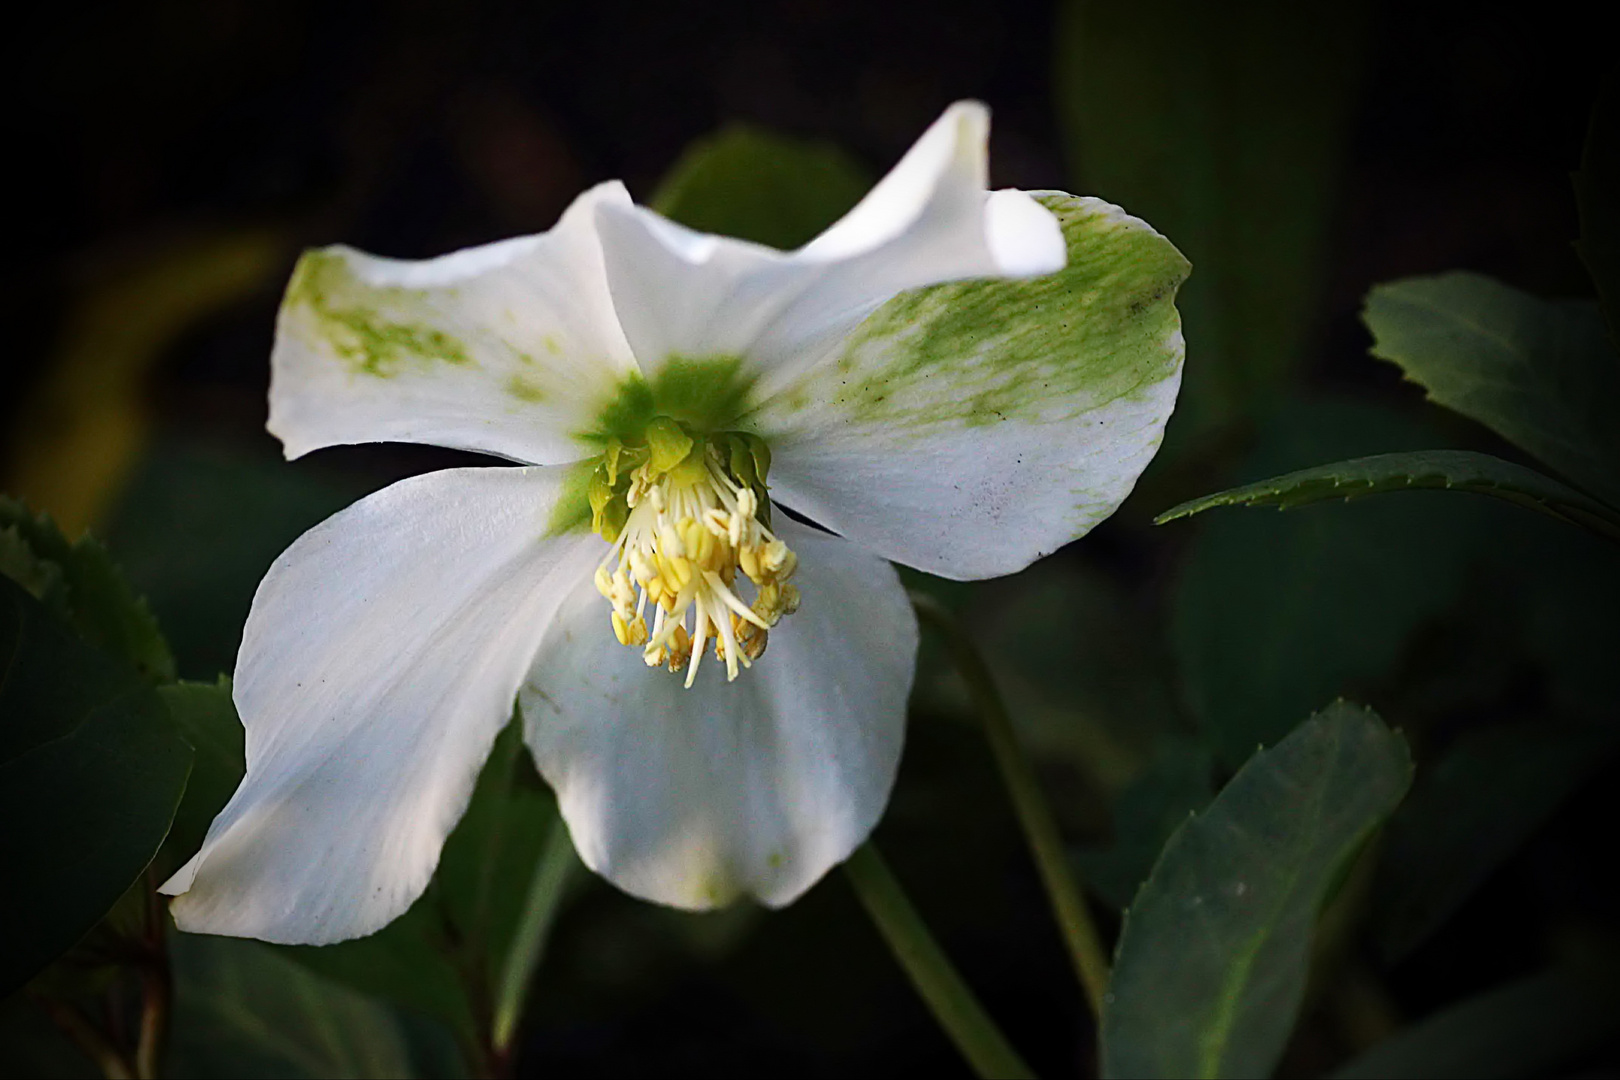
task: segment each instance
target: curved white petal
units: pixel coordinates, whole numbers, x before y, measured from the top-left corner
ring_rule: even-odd
[[[902,563],[945,577],[972,579],[1011,573],[1086,532],[1117,509],[1157,449],[1178,392],[1184,347],[1174,296],[1189,267],[1176,248],[1147,225],[1102,201],[1050,194],[1042,199],[1063,220],[1070,262],[1062,272],[1035,281],[962,283],[909,293],[880,309],[827,361],[788,381],[743,422],[767,437],[774,459],[770,480],[774,497],[846,537]]]
[[[453,469],[408,479],[366,498],[306,533],[275,562],[255,596],[236,667],[234,697],[246,730],[247,777],[211,827],[200,852],[163,886],[180,929],[290,943],[327,943],[372,933],[404,911],[425,888],[497,732],[510,717],[515,695],[550,619],[576,578],[587,581],[604,545],[591,534],[541,539],[562,485],[561,468]]]
[[[918,639],[915,618],[892,566],[835,537],[799,526],[780,515],[780,535],[799,553],[802,608],[772,629],[766,654],[728,685],[722,663],[705,663],[692,690],[683,689],[681,677],[643,664],[639,650],[619,646],[608,627],[607,607],[588,585],[571,596],[548,633],[520,697],[527,738],[541,772],[555,789],[576,846],[586,864],[634,896],[689,909],[712,908],[747,893],[775,907],[792,901],[863,841],[882,814],[897,767]]]
[[[789,254],[738,240],[692,232],[640,206],[603,205],[598,212],[606,270],[620,320],[641,367],[652,378],[669,357],[744,356],[763,375],[761,389],[768,395],[782,376],[816,360],[879,305],[906,288],[973,277],[1037,275],[1060,269],[1065,257],[1060,231],[1053,217],[1020,191],[986,192],[989,113],[979,102],[952,105],[881,182],[841,220],[803,248]]]
[[[582,194],[550,232],[503,241],[420,262],[378,258],[341,246],[306,253],[293,277],[279,315],[272,364],[269,430],[282,440],[289,459],[328,445],[382,441],[420,442],[484,452],[531,463],[562,463],[583,456],[574,435],[586,429],[634,365],[609,296],[594,219],[597,207],[630,204],[622,185],[610,182]]]

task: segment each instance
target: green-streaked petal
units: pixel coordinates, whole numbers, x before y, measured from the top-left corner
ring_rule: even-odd
[[[747,893],[774,907],[790,903],[866,839],[886,805],[899,757],[918,640],[916,620],[893,566],[856,546],[781,518],[778,533],[798,553],[801,607],[772,628],[766,653],[730,684],[720,662],[705,663],[690,690],[679,676],[644,664],[640,649],[619,646],[609,626],[609,609],[589,580],[582,579],[548,631],[520,697],[527,739],[541,773],[554,788],[578,852],[588,866],[633,895],[684,909],[713,909]]]
[[[1039,199],[1063,224],[1069,265],[1058,273],[1034,280],[952,283],[902,294],[867,319],[838,354],[773,391],[742,425],[765,435],[774,455],[772,490],[779,501],[889,558],[946,577],[969,579],[1011,573],[1088,531],[1117,508],[1158,448],[1179,387],[1184,346],[1174,297],[1190,266],[1170,242],[1145,223],[1100,200],[1048,193]]]
[[[507,240],[420,262],[382,259],[341,246],[306,252],[293,276],[279,316],[272,365],[269,430],[283,441],[289,459],[328,445],[383,441],[419,442],[490,453],[522,462],[552,464],[575,460],[592,452],[576,440],[636,368],[612,308],[594,222],[598,206],[630,203],[622,186],[611,182],[582,193],[551,232]]]
[[[978,102],[958,102],[950,107],[856,207],[810,243],[792,252],[686,229],[644,208],[605,204],[597,214],[607,274],[624,331],[649,379],[656,379],[664,363],[671,358],[745,357],[754,373],[801,371],[832,349],[874,309],[903,290],[940,282],[982,277],[1020,277],[1048,273],[1063,264],[1063,246],[1055,220],[1022,191],[987,191],[989,111]]]
[[[245,730],[246,778],[211,826],[200,852],[163,886],[181,930],[319,945],[370,934],[406,910],[428,884],[445,838],[461,816],[491,744],[510,717],[515,695],[559,602],[576,581],[586,580],[604,548],[591,535],[544,536],[553,507],[564,493],[567,470],[558,467],[450,469],[404,480],[364,499],[306,533],[276,560],[258,590],[244,630],[232,691]]]

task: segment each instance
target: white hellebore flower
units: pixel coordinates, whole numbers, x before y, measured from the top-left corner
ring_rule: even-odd
[[[953,105],[857,207],[813,241],[792,253],[685,229],[633,203],[618,182],[584,192],[551,231],[410,263],[334,247],[305,255],[277,323],[269,424],[291,458],[333,444],[397,440],[483,451],[528,465],[445,470],[395,483],[310,530],[275,561],[256,594],[238,658],[233,695],[246,729],[247,775],[194,858],[164,885],[181,929],[287,942],[328,943],[374,932],[421,895],[516,695],[528,744],[587,865],[637,897],[700,910],[747,893],[772,906],[790,903],[865,839],[882,813],[896,770],[919,632],[891,560],[959,580],[1009,574],[1085,532],[1117,507],[1157,448],[1179,384],[1182,344],[1173,298],[1188,265],[1163,237],[1106,202],[986,189],[987,109]]]

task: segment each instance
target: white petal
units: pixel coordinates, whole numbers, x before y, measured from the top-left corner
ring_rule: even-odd
[[[767,437],[774,455],[770,480],[774,497],[826,527],[891,559],[949,578],[981,578],[1013,572],[1083,534],[1118,508],[1157,449],[1179,388],[1184,345],[1173,299],[1189,265],[1170,243],[1144,223],[1101,201],[1052,194],[1043,200],[1063,220],[1070,256],[1064,271],[1035,281],[961,283],[905,294],[875,313],[832,358],[790,381],[742,422]]]
[[[802,608],[772,629],[766,654],[729,684],[712,656],[689,691],[680,676],[644,665],[638,649],[619,647],[608,627],[608,609],[592,589],[581,588],[567,602],[543,643],[534,669],[520,695],[526,734],[540,770],[554,788],[577,848],[587,865],[635,896],[688,909],[713,908],[745,893],[776,907],[794,900],[864,840],[881,815],[896,773],[917,643],[916,621],[893,567],[841,540],[797,525],[780,515],[781,536],[799,553]]]
[[[927,284],[984,276],[1023,276],[1048,273],[1063,266],[1064,248],[1056,220],[1021,191],[986,192],[988,111],[976,102],[954,104],[859,205],[818,238],[796,252],[784,253],[746,242],[692,232],[638,206],[604,205],[598,213],[607,273],[620,319],[636,356],[649,377],[670,357],[744,356],[766,374],[761,388],[771,393],[780,368],[795,370],[817,359],[879,305],[901,291]]]
[[[532,463],[562,463],[583,456],[577,438],[635,365],[609,297],[595,225],[596,207],[630,203],[621,184],[602,184],[580,196],[550,232],[481,246],[422,262],[381,259],[341,246],[305,253],[281,308],[273,354],[269,430],[282,440],[289,459],[328,445],[382,441],[419,442],[485,452]]]
[[[211,827],[201,851],[165,885],[180,929],[292,943],[326,943],[369,934],[403,912],[426,887],[444,840],[460,816],[494,737],[511,715],[515,695],[551,616],[576,579],[587,580],[605,545],[589,534],[542,539],[563,482],[561,468],[451,469],[408,479],[364,499],[305,534],[274,563],[255,596],[236,667],[234,698],[246,729],[247,778]]]

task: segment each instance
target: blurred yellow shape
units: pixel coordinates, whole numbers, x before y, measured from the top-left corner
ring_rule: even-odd
[[[289,254],[286,239],[268,231],[229,231],[180,238],[111,279],[87,289],[69,313],[56,354],[19,415],[5,450],[5,489],[36,510],[48,511],[71,540],[97,520],[121,486],[145,440],[149,423],[142,391],[153,366],[178,336],[204,318],[252,294],[285,266]]]

